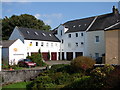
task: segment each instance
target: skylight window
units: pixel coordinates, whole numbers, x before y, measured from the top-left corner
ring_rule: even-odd
[[[45,35],[47,34],[43,33],[42,32],[43,36],[47,36]]]
[[[49,34],[50,37],[53,35]]]
[[[81,25],[78,26],[81,27]]]
[[[116,21],[119,22],[119,20]]]
[[[36,35],[39,35],[37,34],[39,33],[35,32]]]
[[[73,28],[77,27],[75,26],[74,24]]]
[[[27,35],[28,34],[31,32],[27,31]]]
[[[86,27],[86,24],[85,25]]]

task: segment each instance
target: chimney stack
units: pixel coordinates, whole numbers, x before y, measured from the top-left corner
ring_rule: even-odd
[[[117,9],[114,5],[112,9],[114,14],[119,13],[118,9]]]

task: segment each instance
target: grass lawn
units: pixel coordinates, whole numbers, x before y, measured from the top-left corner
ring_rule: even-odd
[[[2,89],[11,88],[26,88],[26,85],[30,84],[32,82],[20,82],[16,83],[8,85],[2,86]]]

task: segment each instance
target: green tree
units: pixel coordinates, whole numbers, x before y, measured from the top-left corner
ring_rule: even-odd
[[[43,62],[42,57],[42,55],[40,50],[39,48],[38,53],[35,53],[30,56],[27,57],[27,58],[32,60],[32,61],[36,63],[37,66],[42,66],[47,65]]]
[[[38,19],[31,15],[27,14],[22,14],[18,16],[16,15],[14,15],[8,18],[8,17],[3,18],[2,21],[2,34],[3,40],[7,40],[11,34],[13,30],[15,27],[16,26],[28,28],[31,28],[41,30],[49,31],[51,28],[49,25],[45,25],[45,23],[41,20]]]

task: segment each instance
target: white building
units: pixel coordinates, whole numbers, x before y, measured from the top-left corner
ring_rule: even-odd
[[[60,48],[60,42],[58,38],[54,36],[52,32],[48,32],[40,30],[31,29],[19,27],[15,27],[15,28],[12,33],[9,39],[10,40],[20,39],[24,44],[26,46],[27,50],[27,55],[30,55],[34,53],[38,53],[39,48],[40,49],[44,60],[48,60],[48,53],[50,53],[50,60],[58,60],[59,56]]]
[[[106,14],[92,17],[80,19],[69,21],[65,23],[60,25],[55,29],[54,30],[55,35],[61,40],[61,50],[60,48],[61,53],[61,57],[62,61],[64,59],[70,60],[78,56],[88,56],[96,59],[100,57],[105,54],[105,50],[104,35],[104,30],[105,30],[112,27],[112,25],[117,25],[115,24],[119,22],[118,16],[119,18],[119,14],[118,11],[114,6],[113,8],[113,12],[111,13]]]
[[[26,47],[20,39],[16,39],[18,40],[13,40],[3,41],[2,44],[2,58],[4,61],[5,62],[11,64],[9,65],[13,64],[11,65],[16,64],[17,64],[19,60],[26,58],[27,54],[27,52]]]

